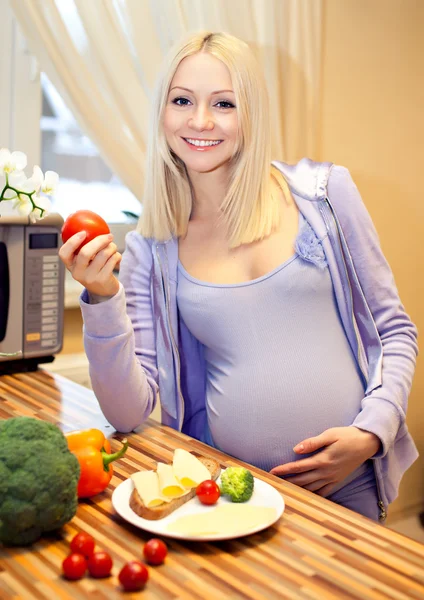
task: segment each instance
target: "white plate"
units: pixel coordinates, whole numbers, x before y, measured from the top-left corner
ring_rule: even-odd
[[[190,500],[163,519],[157,520],[149,520],[139,517],[130,507],[129,502],[133,487],[133,481],[129,478],[120,484],[114,491],[112,497],[112,503],[117,513],[125,520],[138,527],[156,535],[193,541],[214,541],[232,539],[252,534],[262,530],[272,525],[280,518],[284,511],[285,505],[283,497],[270,485],[260,479],[254,478],[254,492],[251,498],[246,504],[257,506],[275,508],[275,516],[255,527],[249,528],[241,532],[227,534],[223,533],[215,534],[184,534],[168,531],[167,526],[178,518],[188,514],[192,515],[209,511],[220,504],[232,502],[225,497],[220,497],[217,503],[212,506],[205,506],[195,497]]]

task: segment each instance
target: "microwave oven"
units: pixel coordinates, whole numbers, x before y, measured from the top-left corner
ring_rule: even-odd
[[[32,224],[27,217],[15,216],[0,216],[0,373],[33,370],[40,363],[51,362],[62,347],[63,339],[65,268],[58,255],[61,239],[62,216],[56,214],[50,214],[44,219]]]

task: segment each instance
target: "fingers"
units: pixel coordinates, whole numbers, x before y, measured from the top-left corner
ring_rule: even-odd
[[[307,490],[313,492],[317,492],[323,488],[327,485],[334,485],[332,484],[328,484],[328,481],[323,479],[317,479],[311,483],[300,486]]]
[[[97,269],[93,263],[89,268],[88,271],[93,268],[93,280],[92,283],[99,285],[105,285],[109,283],[112,278],[117,282],[116,278],[112,276],[114,271],[121,261],[122,255],[118,252],[114,251],[109,257],[105,264],[101,268],[100,270],[94,270]],[[90,277],[87,277],[88,283],[90,282]]]
[[[114,271],[118,266],[122,259],[122,255],[118,252],[115,252],[115,254],[111,256],[102,269],[101,273],[105,278],[109,278],[113,273]]]
[[[336,441],[338,438],[336,434],[335,427],[330,429],[324,431],[324,432],[317,436],[310,438],[304,440],[298,444],[293,448],[294,452],[299,453],[310,453],[315,451]]]
[[[323,479],[323,474],[318,470],[312,470],[306,472],[302,474],[291,476],[286,478],[286,481],[313,491],[320,488],[330,481]]]
[[[294,484],[305,489],[319,494],[325,496],[329,494],[336,484],[336,482],[325,476],[324,473],[319,470],[312,470],[303,474],[291,476],[286,478],[286,481]]]
[[[111,296],[115,295],[119,290],[119,280],[114,276],[114,271],[121,261],[122,256],[117,250],[117,246],[112,242],[113,238],[113,234],[107,234],[98,236],[81,247],[82,242],[86,236],[86,232],[81,232],[68,240],[61,248],[59,252],[60,257],[72,275],[74,279],[84,286],[88,291],[96,295]]]
[[[271,474],[276,475],[280,477],[295,474],[301,473],[312,470],[316,469],[319,465],[315,456],[310,458],[304,459],[282,465],[277,466],[273,468],[270,472]]]
[[[117,247],[114,243],[110,243],[104,248],[98,252],[87,266],[88,251],[81,260],[77,259],[73,272],[73,276],[90,292],[94,294],[106,296],[113,296],[119,291],[119,284],[118,280],[114,275],[114,271],[122,259],[122,255],[117,251]]]
[[[336,484],[336,482],[332,483],[330,483],[325,485],[321,488],[315,492],[318,495],[325,497],[329,496],[333,490]]]
[[[314,469],[301,474],[287,477],[286,481],[308,490],[319,494],[320,495],[328,495],[337,482],[330,480],[320,469]]]
[[[115,251],[108,259],[102,268],[98,271],[93,264],[87,269],[86,280],[85,286],[88,291],[98,295],[113,297],[119,290],[119,281],[114,274],[114,271],[122,259],[122,255]]]
[[[86,237],[87,233],[85,231],[81,231],[70,238],[66,243],[62,245],[59,251],[59,256],[67,268],[70,269],[73,263],[76,251]]]
[[[114,242],[110,243],[96,254],[89,264],[89,269],[95,273],[100,272],[107,263],[112,256],[117,253],[117,246]]]
[[[113,239],[113,234],[106,234],[98,236],[83,246],[79,252],[75,262],[76,266],[80,269],[84,269],[96,258],[98,254],[110,244]],[[116,245],[115,250],[116,252]]]

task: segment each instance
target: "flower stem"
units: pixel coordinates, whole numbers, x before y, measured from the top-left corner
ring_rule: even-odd
[[[6,172],[6,184],[1,193],[0,197],[0,201],[14,200],[16,198],[20,195],[24,195],[28,197],[32,205],[32,212],[37,209],[40,211],[41,218],[46,210],[36,205],[36,204],[32,197],[35,191],[31,192],[27,192],[21,191],[9,185],[8,176]],[[4,195],[7,190],[11,190],[11,191],[15,192],[15,196],[11,198],[4,198]]]

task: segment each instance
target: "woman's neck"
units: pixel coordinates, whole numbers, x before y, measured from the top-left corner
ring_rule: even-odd
[[[223,172],[223,170],[217,170],[212,172],[203,173],[188,171],[194,198],[193,207],[191,217],[193,219],[213,219],[220,215],[220,208],[225,197],[228,187],[228,174]]]

